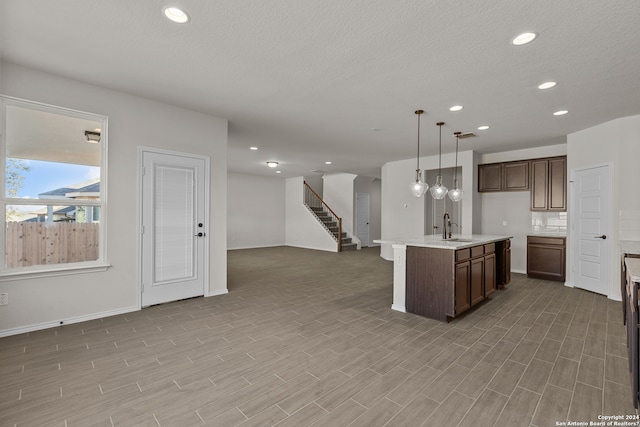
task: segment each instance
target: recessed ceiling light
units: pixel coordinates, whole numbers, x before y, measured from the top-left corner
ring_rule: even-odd
[[[170,20],[177,23],[186,23],[190,21],[189,15],[183,10],[176,7],[167,7],[163,9],[163,11],[165,16]]]
[[[539,85],[538,88],[542,90],[551,88],[555,86],[556,86],[557,83],[552,81],[548,81],[550,82],[546,82]]]
[[[277,167],[279,164],[278,162],[274,161],[267,161],[266,163],[268,167],[273,168]]]
[[[553,113],[554,116],[559,116],[567,114],[569,112],[566,110],[560,110]]]
[[[463,109],[463,106],[459,105],[455,105],[455,106],[450,107],[450,111],[454,112],[459,111]]]
[[[522,45],[529,43],[534,40],[537,36],[537,34],[532,32],[526,32],[516,36],[516,37],[512,39],[512,44],[517,46]]]
[[[254,151],[258,150],[258,147],[253,146],[249,147],[250,149],[250,150]]]
[[[326,165],[330,165],[333,163],[330,161],[326,161],[325,163]]]
[[[275,172],[278,174],[282,173],[282,171],[278,170]]]
[[[486,130],[490,128],[488,125],[483,125],[481,126],[480,126],[476,129],[481,130]]]

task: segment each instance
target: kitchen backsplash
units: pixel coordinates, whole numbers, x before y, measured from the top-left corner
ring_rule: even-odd
[[[551,232],[565,234],[567,233],[567,212],[531,212],[531,232]]]
[[[620,240],[640,240],[640,210],[621,210],[619,218],[619,236]]]

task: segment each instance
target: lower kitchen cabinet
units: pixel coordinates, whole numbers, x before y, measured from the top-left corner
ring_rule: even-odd
[[[497,276],[497,265],[510,271],[510,263],[503,258],[507,252],[504,248],[509,245],[501,241],[492,243],[478,245],[456,250],[424,247],[407,247],[406,294],[406,308],[408,312],[439,320],[446,321],[459,315],[485,300],[498,289]]]
[[[566,271],[566,239],[563,237],[557,237],[527,236],[527,277],[538,278],[557,281],[565,281]]]
[[[471,306],[475,305],[481,302],[485,299],[485,280],[484,273],[485,261],[484,257],[480,257],[470,261],[470,279],[471,301]]]
[[[485,290],[484,288],[485,297],[489,296],[495,292],[497,288],[496,273],[496,253],[485,255],[484,260],[484,280]]]

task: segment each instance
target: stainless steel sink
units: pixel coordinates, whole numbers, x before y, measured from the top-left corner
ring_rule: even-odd
[[[441,239],[444,241],[454,242],[467,243],[473,242],[474,241],[470,239],[456,238],[451,238],[449,239]]]

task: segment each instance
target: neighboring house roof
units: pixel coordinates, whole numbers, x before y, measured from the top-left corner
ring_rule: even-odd
[[[99,197],[100,189],[100,182],[96,180],[91,180],[93,181],[85,182],[67,187],[62,187],[38,194],[38,198],[44,199],[49,198],[68,198]]]

